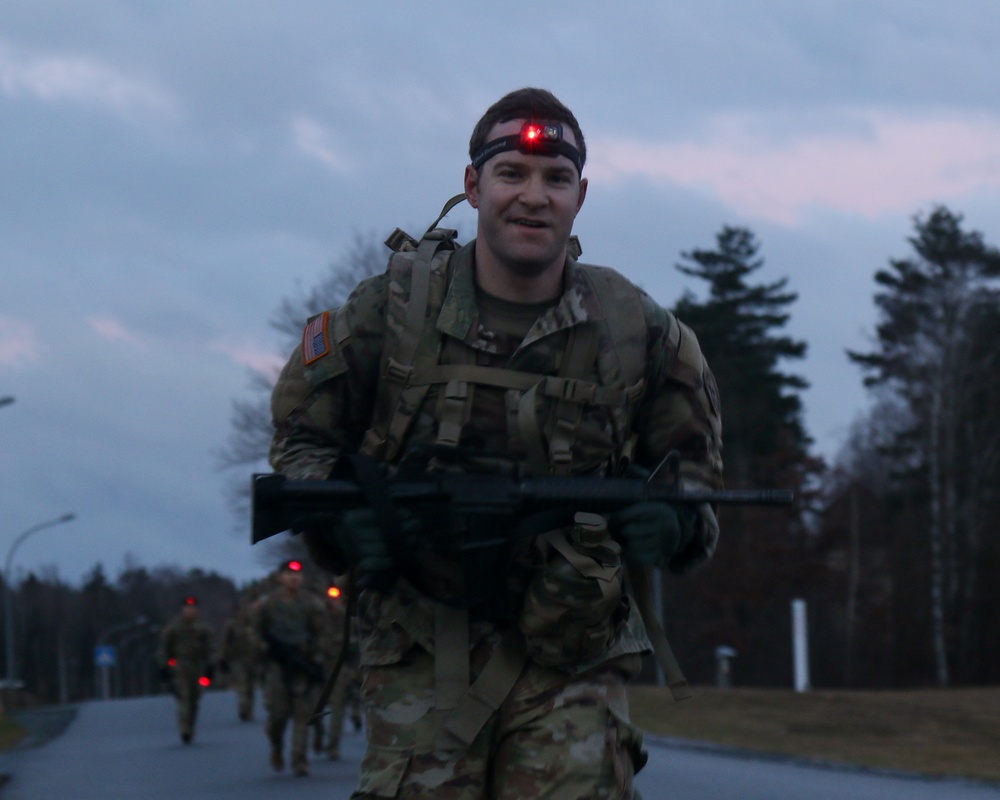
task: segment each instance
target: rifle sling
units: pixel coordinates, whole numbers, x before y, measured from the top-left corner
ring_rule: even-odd
[[[310,717],[309,724],[313,724],[328,713],[324,709],[328,703],[344,665],[349,650],[351,622],[355,607],[355,595],[353,573],[349,573],[345,591],[347,595],[345,614],[342,629],[342,643],[336,659],[329,675],[317,699],[316,704]]]
[[[653,604],[653,595],[649,575],[647,568],[633,564],[629,566],[628,576],[632,586],[634,598],[654,651],[654,655],[664,675],[665,680],[675,701],[692,698],[689,685],[683,674],[670,646]]]

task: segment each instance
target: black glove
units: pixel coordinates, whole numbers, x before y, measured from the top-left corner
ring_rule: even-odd
[[[334,538],[349,565],[357,567],[364,573],[375,573],[392,569],[394,562],[383,531],[378,521],[374,510],[367,508],[358,508],[345,512],[334,530]]]
[[[612,514],[609,518],[609,526],[616,540],[621,544],[625,560],[642,565],[663,566],[690,544],[694,536],[697,512],[687,507],[676,508],[669,504],[661,502],[648,502],[635,504]]]

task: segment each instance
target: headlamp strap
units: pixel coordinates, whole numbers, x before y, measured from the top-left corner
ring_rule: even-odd
[[[472,156],[472,167],[477,170],[489,159],[502,152],[516,150],[529,155],[541,155],[553,157],[560,155],[567,157],[577,168],[578,173],[582,173],[582,158],[578,149],[562,138],[562,125],[558,123],[543,123],[528,121],[523,124],[520,133],[497,138],[486,143]]]

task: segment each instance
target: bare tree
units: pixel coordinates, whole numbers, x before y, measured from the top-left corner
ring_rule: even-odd
[[[960,217],[940,206],[926,219],[916,218],[916,235],[909,240],[917,257],[890,261],[891,269],[877,272],[876,281],[882,288],[875,300],[881,311],[876,352],[848,354],[867,371],[866,385],[882,386],[895,393],[905,404],[913,424],[896,438],[899,449],[915,460],[914,479],[925,497],[930,566],[930,598],[935,675],[940,686],[950,686],[955,649],[955,636],[979,575],[979,543],[991,500],[988,489],[998,466],[1000,419],[988,398],[995,398],[997,369],[995,338],[1000,318],[1000,251],[986,245],[979,233],[963,231]]]
[[[364,236],[356,232],[351,244],[340,258],[331,264],[328,271],[314,288],[305,289],[299,284],[294,294],[282,299],[269,325],[281,335],[281,353],[286,354],[299,343],[306,320],[311,316],[342,305],[359,282],[384,270],[387,262],[388,250],[375,234]],[[228,489],[228,502],[244,530],[249,511],[249,483],[246,472],[260,467],[266,460],[273,431],[270,408],[270,397],[277,375],[270,376],[254,373],[250,379],[251,399],[233,401],[230,432],[226,444],[215,453],[218,468],[232,471],[234,477]],[[290,555],[301,555],[299,547],[293,544],[285,548]],[[273,557],[273,550],[268,550],[261,555],[268,558]]]

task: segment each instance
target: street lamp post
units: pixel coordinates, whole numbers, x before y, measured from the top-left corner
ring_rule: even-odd
[[[71,521],[76,518],[74,513],[68,513],[56,519],[37,524],[22,532],[13,542],[7,552],[3,576],[4,590],[5,635],[6,657],[6,686],[13,688],[15,679],[14,655],[13,618],[11,584],[11,569],[14,554],[18,547],[31,535],[40,530]]]

